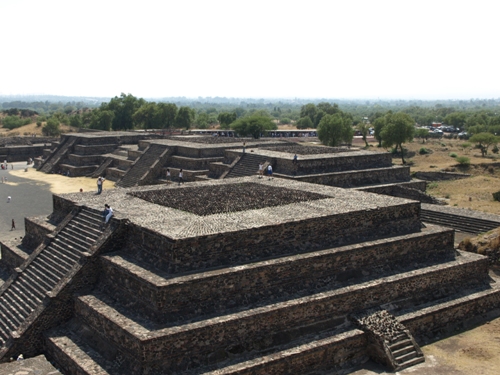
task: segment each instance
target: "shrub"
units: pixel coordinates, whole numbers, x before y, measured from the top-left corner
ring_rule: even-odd
[[[487,169],[490,174],[494,174],[495,173],[495,169],[494,167],[490,165]]]
[[[438,183],[436,182],[432,182],[427,185],[427,189],[433,189],[438,187]]]
[[[37,127],[41,127],[42,126],[42,122],[41,121],[37,121],[36,123]]]
[[[429,154],[430,152],[429,150],[423,147],[419,149],[419,153],[420,155]]]
[[[492,147],[492,151],[494,154],[498,154],[499,150],[498,146],[497,145],[494,145],[493,149]]]
[[[449,154],[450,157],[455,158],[457,157],[457,154],[453,152]]]
[[[456,161],[460,164],[465,166],[466,165],[470,165],[470,159],[468,157],[462,156],[460,156],[456,158]]]
[[[500,201],[500,191],[497,192],[493,193],[492,192],[493,198],[493,200],[496,201]]]
[[[8,116],[3,119],[3,127],[10,130],[23,126],[25,121],[19,117],[17,116]]]

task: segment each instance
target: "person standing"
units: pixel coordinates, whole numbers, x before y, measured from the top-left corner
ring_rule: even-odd
[[[170,182],[171,182],[171,173],[169,168],[167,168],[166,173],[166,180]]]
[[[98,188],[97,194],[101,194],[102,192],[103,183],[105,179],[104,178],[100,176],[99,178],[98,176],[97,183],[97,190]]]
[[[263,166],[262,162],[260,163],[259,164],[259,168],[258,170],[259,174],[259,178],[262,178],[263,176]]]
[[[246,142],[243,142],[243,150],[242,151],[244,155],[246,148]]]
[[[184,183],[183,178],[183,169],[180,169],[179,174],[179,185],[182,183]]]
[[[267,169],[269,180],[273,179],[272,178],[273,173],[273,169],[271,164],[269,164]]]
[[[12,221],[11,231],[16,229],[15,225],[15,221],[13,218]]]

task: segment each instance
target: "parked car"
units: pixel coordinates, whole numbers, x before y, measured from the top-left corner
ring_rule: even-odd
[[[468,133],[464,131],[465,132],[460,132],[458,135],[459,139],[468,139],[469,137]]]

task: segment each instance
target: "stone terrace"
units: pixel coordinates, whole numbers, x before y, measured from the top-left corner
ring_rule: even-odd
[[[463,323],[468,316],[478,316],[500,306],[500,291],[489,283],[487,258],[473,254],[455,253],[452,230],[431,226],[421,230],[419,202],[387,196],[281,179],[246,178],[212,180],[182,185],[153,186],[105,191],[100,195],[85,193],[55,195],[52,219],[57,222],[79,205],[84,205],[86,212],[101,210],[106,202],[116,211],[112,222],[125,223],[121,232],[104,246],[90,271],[100,278],[74,295],[71,320],[45,333],[45,353],[68,374],[232,374],[335,373],[371,358],[380,360],[392,368],[402,368],[422,361],[420,352],[411,331],[419,342],[430,335],[423,328],[432,320],[432,336]],[[405,338],[385,343],[351,322],[351,314],[380,307],[411,330],[401,328]],[[208,202],[227,202],[224,210],[217,203],[213,209]]]

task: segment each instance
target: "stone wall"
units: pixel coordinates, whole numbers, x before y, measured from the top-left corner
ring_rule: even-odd
[[[200,158],[192,158],[177,156],[171,156],[168,161],[166,165],[173,168],[182,168],[188,170],[208,170],[211,163],[216,162],[222,161],[224,157]]]
[[[487,261],[464,262],[458,266],[412,271],[411,275],[397,275],[377,280],[368,284],[358,284],[354,286],[287,301],[282,303],[264,306],[233,314],[204,320],[197,324],[188,324],[181,329],[173,328],[166,328],[138,334],[141,326],[137,324],[124,324],[122,316],[114,310],[108,309],[92,297],[83,296],[77,299],[76,308],[78,314],[100,332],[113,332],[112,340],[116,345],[128,349],[132,356],[143,358],[144,362],[163,364],[173,371],[183,364],[188,365],[182,358],[189,357],[192,363],[203,363],[213,353],[219,353],[221,357],[229,357],[233,354],[250,352],[260,345],[261,349],[273,346],[277,343],[285,344],[304,335],[311,334],[334,328],[344,323],[346,314],[402,299],[426,300],[438,288],[474,286],[483,281],[470,279],[470,275],[479,275],[480,280],[484,278]],[[164,352],[172,353],[172,356],[165,357]],[[177,348],[173,353],[168,348]]]
[[[231,264],[239,264],[263,258],[279,256],[289,253],[310,251],[365,241],[379,237],[418,232],[420,228],[420,206],[417,201],[396,206],[386,207],[376,210],[353,212],[325,218],[317,218],[274,226],[253,228],[248,230],[172,241],[140,227],[130,226],[127,250],[148,262],[171,273],[176,273]],[[54,209],[65,211],[65,207],[55,204]],[[368,221],[372,222],[370,226],[364,225]]]
[[[45,148],[44,144],[37,144],[30,146],[22,146],[0,147],[0,155],[2,155],[2,163],[5,158],[9,162],[16,162],[25,161],[27,162],[29,158],[33,158],[33,159],[42,155]]]
[[[339,172],[344,171],[367,169],[387,167],[392,167],[392,158],[390,153],[374,153],[363,155],[357,155],[350,153],[340,153],[331,155],[333,156],[328,158],[302,159],[298,160],[297,166],[292,162],[293,155],[288,159],[276,159],[273,170],[277,173],[292,175],[295,173],[298,175],[307,175],[321,173]]]
[[[100,155],[106,153],[110,153],[114,151],[118,146],[117,142],[112,144],[96,145],[75,145],[74,148],[74,154],[81,155]]]
[[[26,234],[22,242],[23,246],[27,249],[32,250],[36,249],[43,241],[48,233],[52,233],[56,228],[56,226],[50,222],[44,215],[40,217],[29,217],[25,218],[25,232]]]
[[[280,177],[289,178],[293,178],[299,181],[312,183],[346,188],[374,184],[383,184],[407,181],[410,181],[410,172],[409,167],[390,167],[388,168],[380,168],[374,169],[339,172],[319,174],[303,176],[298,175],[293,177],[280,175]]]
[[[102,259],[106,274],[105,289],[112,294],[122,297],[129,303],[138,297],[142,306],[142,310],[154,320],[163,322],[187,319],[195,315],[200,309],[206,314],[217,311],[222,311],[235,305],[254,304],[266,299],[293,298],[295,294],[313,287],[317,290],[338,287],[354,278],[375,277],[381,271],[373,264],[384,264],[397,269],[413,266],[415,262],[422,263],[450,260],[454,258],[453,230],[434,229],[425,234],[420,233],[394,238],[388,241],[379,240],[363,244],[365,246],[353,245],[256,263],[218,271],[209,271],[202,275],[180,277],[178,283],[156,285],[151,277],[144,274],[144,280],[136,274],[125,271],[130,266],[126,261],[120,266],[120,260]],[[260,286],[266,284],[266,292],[264,297]]]
[[[414,174],[415,178],[428,181],[433,181],[450,180],[461,179],[466,178],[471,176],[472,175],[468,174],[449,172],[427,172],[419,171]]]

